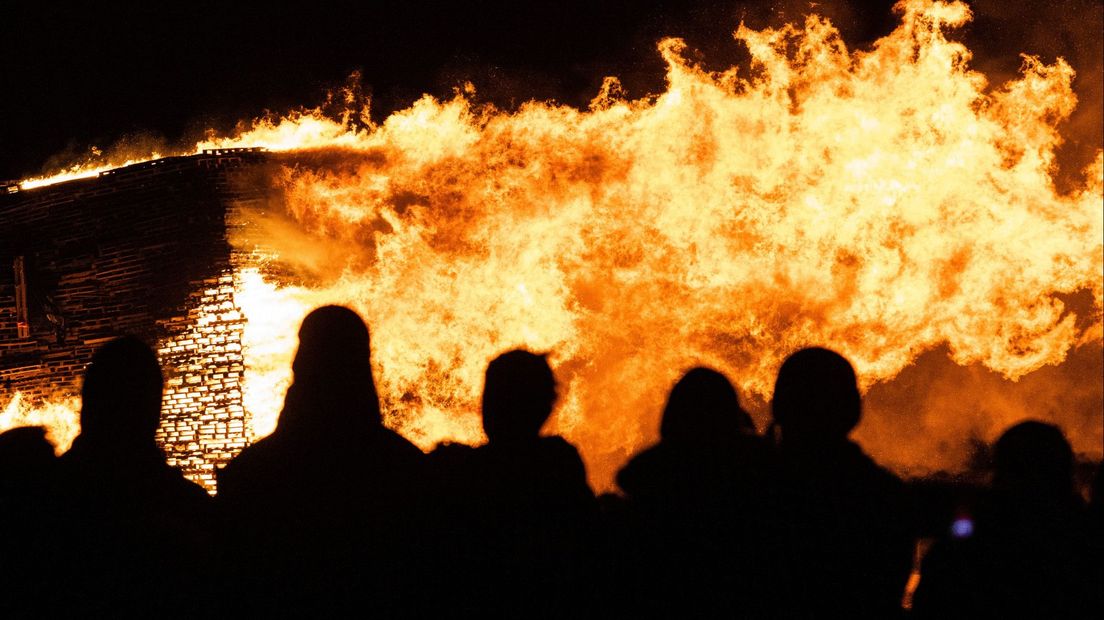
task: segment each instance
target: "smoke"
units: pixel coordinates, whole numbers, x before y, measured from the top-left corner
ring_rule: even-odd
[[[1062,364],[1042,368],[1013,381],[979,365],[959,366],[951,360],[945,348],[928,351],[892,380],[875,385],[866,395],[864,419],[855,436],[880,461],[907,475],[924,475],[935,470],[960,471],[966,468],[976,443],[991,444],[1004,430],[1025,419],[1038,419],[1056,424],[1065,431],[1075,450],[1082,459],[1100,461],[1102,450],[1101,404],[1104,400],[1100,378],[1104,370],[1099,344],[1075,348]]]

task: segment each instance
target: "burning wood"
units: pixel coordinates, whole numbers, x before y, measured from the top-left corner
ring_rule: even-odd
[[[196,144],[196,150],[259,146],[274,152],[264,194],[237,205],[228,233],[234,250],[230,306],[206,308],[192,319],[241,312],[240,360],[215,369],[243,368],[222,390],[238,392],[254,438],[272,431],[287,383],[296,324],[314,306],[337,302],[358,308],[374,330],[378,382],[389,424],[425,448],[441,440],[480,441],[477,404],[485,361],[516,345],[550,353],[565,393],[554,426],[581,447],[596,485],[604,487],[628,455],[653,439],[664,394],[683,369],[703,363],[733,376],[761,425],[772,378],[785,355],[807,344],[827,344],[855,362],[865,388],[886,384],[939,348],[990,387],[1045,373],[1060,385],[1079,386],[1079,397],[1062,410],[1028,411],[1023,403],[980,412],[913,394],[918,411],[874,411],[857,434],[873,453],[906,470],[963,467],[971,434],[987,440],[1015,418],[1046,415],[1070,429],[1075,448],[1099,459],[1102,439],[1100,357],[1104,300],[1104,160],[1099,150],[1078,188],[1059,194],[1053,180],[1059,125],[1074,110],[1073,67],[1026,57],[1020,77],[996,88],[970,66],[970,51],[947,35],[971,18],[966,4],[902,1],[900,26],[867,51],[849,51],[829,21],[810,16],[803,24],[759,31],[740,26],[735,35],[751,52],[751,68],[710,73],[684,58],[682,42],[669,38],[658,45],[667,66],[667,91],[652,97],[625,101],[611,78],[587,111],[533,102],[512,113],[475,105],[464,93],[444,102],[427,96],[375,127],[361,109],[336,120],[315,109],[258,121],[237,135]],[[188,328],[161,352],[212,345],[234,358],[231,342],[200,345]],[[57,178],[23,181],[24,194],[36,187],[95,171],[70,169]],[[207,361],[192,368],[205,387]],[[1090,360],[1053,369],[1072,355]],[[876,420],[896,415],[893,433]],[[3,424],[16,424],[20,414],[6,413]]]

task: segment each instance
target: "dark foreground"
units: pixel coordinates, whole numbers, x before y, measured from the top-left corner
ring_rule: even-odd
[[[214,500],[167,465],[155,442],[163,380],[153,350],[133,337],[111,341],[98,352],[84,375],[80,438],[58,459],[39,428],[16,429],[0,435],[0,617],[83,617],[362,616],[862,618],[1098,617],[1102,609],[1102,530],[1100,476],[1095,479],[1091,503],[1085,503],[1073,485],[1073,454],[1059,427],[1024,421],[1007,430],[994,446],[991,477],[982,485],[930,481],[906,484],[871,460],[848,436],[861,417],[861,402],[852,365],[832,351],[815,348],[795,352],[779,370],[772,403],[773,427],[760,436],[725,376],[703,367],[689,371],[671,390],[657,444],[636,455],[616,477],[620,493],[595,498],[576,449],[560,437],[539,435],[557,400],[556,380],[544,357],[518,349],[489,363],[483,398],[484,446],[444,444],[427,456],[383,425],[371,371],[368,329],[354,312],[334,306],[316,309],[303,323],[290,387],[276,432],[246,449],[219,474],[219,495]],[[920,539],[927,550],[907,611],[902,605]]]

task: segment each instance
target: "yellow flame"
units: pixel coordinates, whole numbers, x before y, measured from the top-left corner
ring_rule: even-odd
[[[616,80],[608,79],[588,111],[534,101],[511,113],[475,106],[463,92],[445,102],[426,96],[377,125],[329,119],[318,110],[259,120],[235,137],[205,141],[197,149],[260,145],[279,152],[326,148],[348,156],[341,169],[305,164],[283,168],[277,180],[294,227],[265,240],[285,265],[302,268],[301,285],[284,287],[251,268],[242,272],[239,302],[245,315],[246,401],[258,436],[273,428],[287,382],[299,319],[319,303],[344,303],[359,309],[371,324],[377,377],[390,423],[426,446],[445,438],[473,441],[481,436],[477,413],[484,366],[496,354],[518,345],[552,353],[564,395],[553,426],[578,443],[602,487],[627,455],[655,436],[663,396],[680,373],[693,364],[709,364],[726,372],[746,394],[767,400],[780,360],[799,347],[815,343],[834,347],[854,362],[865,386],[892,378],[924,352],[946,345],[957,364],[981,364],[1012,380],[1063,360],[1073,346],[1100,347],[1104,304],[1104,157],[1098,152],[1079,189],[1060,195],[1053,182],[1060,123],[1074,110],[1073,69],[1061,58],[1051,65],[1025,55],[1021,77],[993,89],[970,65],[971,52],[945,34],[972,17],[963,2],[900,1],[901,25],[867,51],[849,51],[831,23],[812,15],[802,24],[758,31],[740,25],[734,36],[751,51],[750,68],[711,73],[685,60],[680,39],[661,41],[669,88],[658,96],[625,101]],[[1063,300],[1077,293],[1089,296],[1088,316],[1077,316]],[[1100,431],[1080,444],[1099,456]]]
[[[27,190],[69,181],[95,177],[102,173],[116,168],[161,158],[161,153],[144,153],[138,157],[112,161],[106,164],[100,163],[87,163],[75,164],[63,170],[47,175],[25,179],[19,182],[20,189]]]
[[[47,439],[54,445],[57,455],[67,451],[79,432],[79,418],[80,400],[75,397],[57,397],[40,404],[34,404],[20,392],[15,392],[0,412],[0,432],[15,428],[29,426],[41,426],[47,430]]]
[[[918,1],[901,3],[902,25],[867,52],[849,52],[831,23],[812,16],[801,27],[735,32],[752,53],[751,72],[708,73],[681,59],[682,42],[670,38],[658,46],[668,65],[668,90],[652,100],[616,100],[609,81],[590,111],[530,102],[514,114],[476,108],[462,95],[444,103],[425,97],[371,130],[346,134],[330,144],[373,155],[349,169],[290,167],[281,179],[288,211],[312,239],[344,248],[309,269],[327,283],[314,286],[317,300],[352,304],[371,321],[382,391],[396,426],[438,439],[478,436],[477,407],[483,367],[492,356],[515,345],[551,351],[566,388],[557,427],[581,444],[600,480],[653,434],[665,392],[683,368],[703,362],[724,369],[749,393],[767,399],[779,362],[796,348],[813,343],[834,346],[855,362],[865,385],[892,378],[921,353],[946,343],[958,364],[980,363],[1012,379],[1061,360],[1078,341],[1099,346],[1102,277],[1101,156],[1088,171],[1082,189],[1059,196],[1051,179],[1059,124],[1073,109],[1072,70],[1063,60],[1049,66],[1027,56],[1021,77],[987,93],[986,79],[968,68],[969,51],[943,34],[971,16],[965,4]],[[1087,329],[1057,295],[1091,290],[1093,308]],[[253,138],[290,130],[261,124]],[[269,289],[269,294],[299,298],[302,289]],[[426,420],[464,420],[462,430]],[[293,342],[276,366],[287,369]],[[269,342],[273,331],[248,338]]]

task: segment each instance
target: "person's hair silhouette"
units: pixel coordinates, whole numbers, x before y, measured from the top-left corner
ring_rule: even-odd
[[[110,341],[96,352],[86,370],[82,387],[81,435],[85,440],[104,445],[133,445],[153,442],[159,422],[163,385],[163,379],[156,355],[149,346],[135,336],[125,336]]]
[[[783,443],[820,443],[842,441],[859,422],[861,415],[861,398],[854,369],[844,357],[830,350],[814,347],[798,351],[785,360],[777,376],[772,403],[773,422],[781,428]]]
[[[299,345],[292,363],[293,378],[275,432],[246,448],[219,473],[220,534],[226,558],[226,574],[222,586],[226,607],[233,612],[275,615],[346,616],[363,611],[370,604],[376,612],[390,616],[407,607],[419,560],[411,554],[423,533],[414,529],[426,485],[422,451],[383,424],[372,371],[369,329],[359,315],[349,308],[331,305],[315,309],[304,318],[298,332]]]
[[[0,533],[0,585],[0,617],[21,618],[40,617],[46,614],[41,600],[53,594],[59,584],[52,579],[42,579],[54,571],[55,554],[50,552],[50,545],[57,537],[52,528],[50,500],[56,461],[53,447],[46,438],[45,428],[40,427],[20,427],[0,433]]]
[[[46,438],[46,430],[42,427],[19,427],[0,433],[0,490],[5,489],[8,482],[21,483],[26,479],[35,480],[39,477],[39,473],[52,467],[55,460],[54,448]]]
[[[345,378],[370,379],[370,339],[367,326],[358,314],[346,307],[331,305],[317,308],[305,317],[298,332],[299,344],[292,366],[297,379],[307,381],[317,381],[334,382]]]
[[[97,350],[85,372],[82,388],[81,431],[69,450],[58,460],[53,509],[58,533],[56,544],[58,581],[73,584],[53,599],[55,607],[46,615],[86,615],[155,616],[170,613],[194,614],[198,600],[188,594],[200,587],[199,567],[207,565],[210,520],[210,497],[197,485],[185,479],[180,471],[168,465],[155,437],[160,420],[163,380],[155,352],[134,335],[113,339]]]
[[[482,401],[483,427],[490,443],[505,443],[535,438],[551,414],[557,396],[555,378],[545,356],[522,350],[514,350],[498,356],[488,365]]]
[[[765,616],[767,603],[777,604],[772,578],[778,577],[778,538],[773,500],[772,452],[739,402],[737,391],[723,374],[700,366],[685,373],[671,389],[660,421],[660,441],[634,455],[615,478],[623,494],[621,502],[608,504],[618,527],[608,535],[611,600],[623,601],[618,612],[630,616],[726,617],[734,615]]]
[[[1000,492],[1023,492],[1055,498],[1067,498],[1073,491],[1073,453],[1070,445],[1058,427],[1042,422],[1030,420],[1014,425],[1002,434],[994,447],[994,488]]]
[[[294,382],[287,395],[285,407],[279,419],[280,426],[294,430],[295,437],[306,439],[320,435],[332,438],[342,429],[378,426],[381,422],[381,414],[370,361],[370,341],[368,328],[359,315],[348,308],[330,305],[318,308],[305,317],[299,331],[299,346],[292,364]]]
[[[699,367],[688,371],[676,384],[670,393],[662,418],[660,429],[661,439],[665,441],[706,442],[729,441],[740,435],[755,433],[754,423],[740,405],[736,390],[724,375],[711,369]]]

